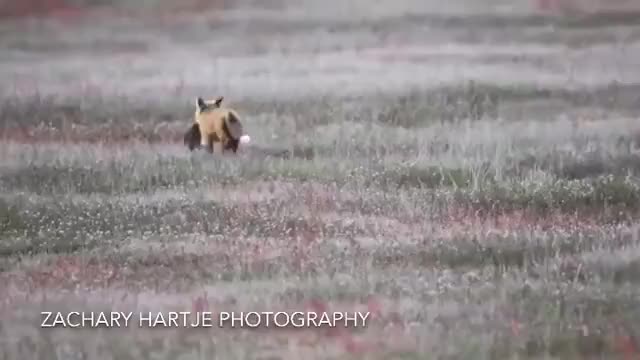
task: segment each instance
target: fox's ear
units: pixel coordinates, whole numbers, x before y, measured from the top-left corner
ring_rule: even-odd
[[[220,97],[216,98],[215,102],[215,106],[220,107],[221,103],[222,102],[224,98],[223,96],[218,96]]]
[[[198,110],[201,111],[205,109],[206,109],[206,104],[204,100],[200,97],[197,97],[196,101],[196,105]]]

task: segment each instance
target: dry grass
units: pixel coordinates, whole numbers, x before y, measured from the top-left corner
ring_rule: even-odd
[[[631,58],[639,51],[635,21],[547,19],[529,11],[522,2],[436,2],[407,0],[375,7],[355,0],[320,8],[311,1],[227,4],[212,12],[134,19],[101,15],[91,21],[70,23],[48,20],[0,24],[0,76],[7,80],[0,85],[0,359],[200,359],[314,359],[516,359],[630,359],[638,357],[640,248],[640,134],[637,69]],[[370,311],[372,318],[366,329],[69,329],[39,329],[40,311],[146,311],[166,311]],[[192,117],[194,96],[223,96],[240,111],[253,142],[233,157],[188,151],[180,142]]]

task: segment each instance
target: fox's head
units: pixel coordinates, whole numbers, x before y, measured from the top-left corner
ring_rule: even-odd
[[[208,100],[206,101],[200,97],[197,97],[196,102],[196,106],[197,112],[202,112],[212,108],[219,108],[221,105],[222,100],[224,99],[223,96],[220,96],[214,100]]]

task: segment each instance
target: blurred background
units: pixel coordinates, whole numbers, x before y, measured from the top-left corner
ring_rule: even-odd
[[[35,95],[49,99],[55,94],[58,102],[75,103],[79,98],[104,100],[118,97],[141,103],[146,115],[132,114],[136,122],[149,120],[174,126],[176,139],[195,96],[215,97],[223,94],[231,104],[324,98],[363,98],[381,94],[394,97],[418,91],[417,106],[433,108],[436,118],[457,105],[445,87],[464,88],[472,81],[494,90],[474,90],[497,107],[492,115],[509,118],[562,116],[580,111],[600,117],[604,106],[609,114],[637,111],[640,49],[639,2],[628,0],[458,0],[320,1],[306,0],[142,1],[2,0],[0,8],[0,93],[6,99]],[[519,98],[515,107],[496,97]],[[16,116],[6,116],[3,127],[16,122]],[[541,100],[539,92],[554,92]],[[158,111],[160,102],[167,110]],[[469,103],[465,94],[461,103]],[[23,118],[21,127],[30,122]]]
[[[362,1],[265,0],[175,1],[162,0],[132,1],[31,0],[19,1],[3,0],[0,4],[0,34],[2,91],[37,87],[40,92],[71,93],[98,86],[102,91],[165,97],[169,88],[191,96],[199,91],[220,91],[236,97],[312,95],[315,90],[324,93],[403,90],[462,80],[532,83],[544,86],[600,85],[614,81],[629,82],[637,76],[626,71],[635,65],[639,2],[628,0],[454,0],[445,2],[430,0]],[[624,51],[614,44],[627,43]],[[604,69],[599,64],[605,59],[609,63]]]
[[[2,0],[0,3],[3,17],[19,17],[37,15],[60,14],[66,12],[94,10],[99,8],[119,10],[146,9],[173,11],[177,9],[192,10],[231,8],[240,5],[252,5],[265,8],[280,9],[290,6],[308,6],[315,3],[315,7],[321,7],[327,3],[326,7],[332,7],[336,6],[330,2],[324,2],[304,0],[297,1],[283,0],[248,1],[236,0],[188,0],[182,1],[160,0],[136,0],[132,1],[120,0],[27,0],[21,1],[13,0]],[[536,10],[560,13],[567,15],[574,14],[585,14],[622,13],[640,10],[640,6],[636,0],[527,0],[499,1],[477,1],[475,6],[485,7],[490,9],[496,5],[507,8],[515,3],[522,3]],[[338,3],[349,6],[358,11],[379,7],[378,11],[389,10],[384,2],[377,1],[371,2],[352,0]],[[427,4],[435,8],[450,6],[449,2],[443,4],[433,1],[412,1],[414,7]],[[400,1],[393,6],[401,7],[409,1]],[[475,2],[469,2],[469,6]]]

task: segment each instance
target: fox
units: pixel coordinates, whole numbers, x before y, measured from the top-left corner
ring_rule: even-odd
[[[220,96],[214,100],[210,100],[206,101],[200,97],[196,97],[196,108],[194,116],[195,121],[184,136],[184,142],[192,152],[197,147],[204,147],[209,153],[213,153],[214,142],[220,142],[222,154],[226,150],[230,150],[236,153],[240,143],[245,143],[250,141],[250,136],[243,134],[243,128],[238,115],[234,110],[222,107],[221,105],[224,98]]]
[[[184,135],[183,139],[184,145],[188,147],[190,151],[193,151],[200,146],[201,142],[201,135],[199,126],[198,122],[194,122],[187,131]],[[219,96],[214,100],[204,101],[206,107],[220,108],[222,102],[224,98],[223,96]],[[197,99],[197,103],[199,102]]]

